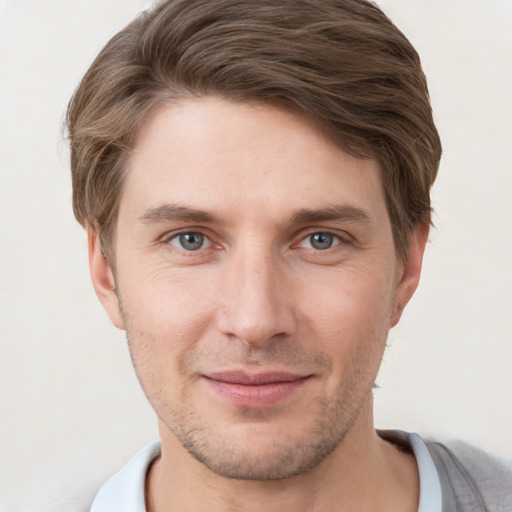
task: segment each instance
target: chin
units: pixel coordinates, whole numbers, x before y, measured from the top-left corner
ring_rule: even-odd
[[[342,441],[349,428],[342,428],[343,422],[332,422],[333,418],[326,418],[316,423],[304,426],[297,432],[265,422],[254,424],[247,423],[228,426],[218,429],[195,427],[184,429],[174,429],[175,436],[188,453],[217,475],[230,479],[262,481],[281,480],[305,473],[316,467],[330,455]]]
[[[294,444],[264,447],[240,447],[235,445],[222,450],[222,454],[213,450],[198,449],[197,445],[184,445],[190,454],[210,470],[218,475],[229,479],[262,481],[283,480],[309,471],[319,464],[334,451],[338,443],[322,443],[317,445],[294,443]]]

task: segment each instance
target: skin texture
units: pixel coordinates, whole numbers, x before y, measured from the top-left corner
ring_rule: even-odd
[[[131,159],[119,213],[115,245],[115,279],[99,247],[97,233],[89,231],[91,271],[95,288],[114,325],[126,330],[133,362],[141,384],[159,419],[163,454],[149,472],[147,487],[148,511],[202,510],[207,502],[210,510],[329,510],[336,499],[336,510],[416,510],[418,495],[417,469],[413,460],[378,438],[373,427],[372,389],[385,347],[389,328],[397,323],[418,282],[428,226],[420,226],[412,235],[409,256],[404,263],[397,257],[376,161],[355,159],[327,141],[303,118],[268,106],[231,103],[211,96],[159,107],[142,129]],[[251,379],[251,386],[225,381]],[[268,377],[280,382],[254,382]],[[296,384],[279,383],[289,378]]]

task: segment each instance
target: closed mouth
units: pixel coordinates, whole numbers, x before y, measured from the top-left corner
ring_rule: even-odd
[[[247,408],[258,408],[272,406],[286,399],[302,386],[311,376],[277,371],[254,373],[235,371],[216,372],[203,375],[205,382],[216,394],[236,406]]]

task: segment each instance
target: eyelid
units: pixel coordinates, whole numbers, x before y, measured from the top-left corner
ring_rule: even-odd
[[[299,240],[292,245],[300,244],[302,241],[315,234],[328,234],[339,240],[340,242],[345,244],[354,243],[355,239],[349,232],[343,231],[331,228],[319,227],[315,227],[311,228],[307,228],[306,230],[302,230],[295,238]]]
[[[204,228],[192,226],[190,227],[186,227],[173,229],[166,232],[157,238],[162,242],[169,241],[174,238],[180,235],[185,234],[196,233],[202,235],[210,240],[213,238]]]
[[[330,234],[337,242],[331,247],[323,251],[325,252],[334,249],[341,245],[354,244],[355,240],[353,236],[347,232],[329,228],[316,227],[303,230],[294,236],[295,242],[292,243],[292,247],[300,246],[304,240],[315,234]],[[224,245],[215,240],[216,236],[211,234],[210,230],[200,227],[196,227],[192,226],[178,229],[167,232],[158,239],[159,243],[170,244],[172,240],[176,239],[181,235],[195,233],[202,235],[208,243],[208,245],[197,250],[196,252],[206,249],[212,248],[219,249]],[[185,249],[181,248],[185,252],[193,252]],[[309,247],[311,250],[317,251],[319,250]],[[171,244],[175,247],[179,248],[176,244]]]

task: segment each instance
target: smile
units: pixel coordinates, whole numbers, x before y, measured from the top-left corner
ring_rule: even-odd
[[[261,407],[274,405],[282,401],[300,388],[311,376],[306,376],[280,372],[269,372],[257,374],[252,374],[241,372],[222,372],[203,375],[205,383],[217,394],[226,399],[235,405],[243,407]]]

